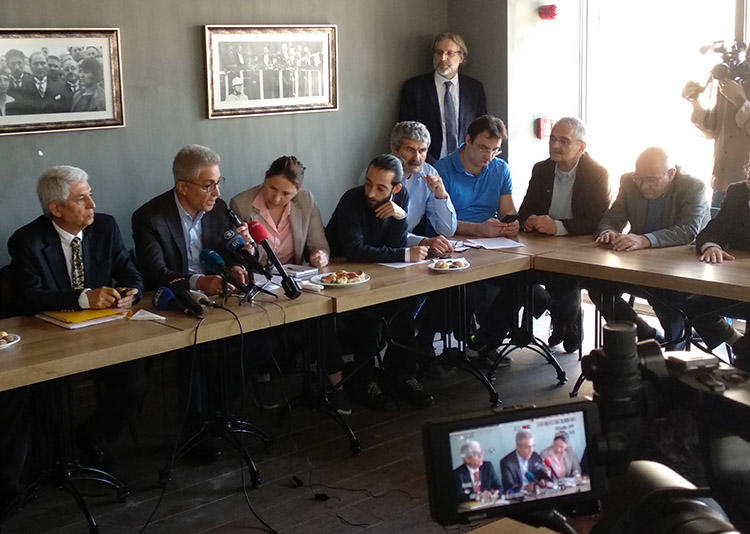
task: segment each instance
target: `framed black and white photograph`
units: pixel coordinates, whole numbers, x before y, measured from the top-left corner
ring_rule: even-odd
[[[337,77],[337,27],[333,25],[208,26],[205,30],[208,112],[209,118],[221,118],[273,114],[338,110]]]
[[[119,34],[119,29],[20,29],[0,28],[0,135],[83,129],[119,127],[124,126],[124,121]]]

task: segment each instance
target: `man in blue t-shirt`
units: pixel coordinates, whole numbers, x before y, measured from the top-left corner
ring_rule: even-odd
[[[435,168],[441,176],[455,208],[458,220],[456,234],[480,237],[516,236],[519,229],[519,222],[504,223],[499,220],[504,216],[517,213],[512,198],[512,183],[508,166],[503,160],[498,158],[502,143],[507,137],[507,131],[503,122],[499,118],[489,115],[482,115],[470,123],[465,140],[458,149],[436,163]]]
[[[435,166],[455,207],[458,220],[456,234],[465,236],[486,237],[516,237],[519,230],[519,221],[501,222],[504,217],[517,214],[512,197],[512,181],[507,163],[498,157],[502,143],[507,137],[507,130],[502,120],[491,115],[483,115],[470,122],[465,140],[458,149],[437,162]],[[507,279],[497,280],[470,285],[469,300],[469,313],[475,313],[481,329],[473,337],[479,350],[493,352],[516,322],[510,312],[518,309],[508,303],[514,292],[506,288]]]

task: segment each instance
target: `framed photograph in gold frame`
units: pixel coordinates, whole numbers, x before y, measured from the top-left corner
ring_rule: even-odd
[[[310,112],[333,111],[338,109],[337,48],[337,27],[333,25],[298,25],[228,26],[206,25],[205,32],[208,114],[210,119],[261,115]]]
[[[118,127],[125,126],[124,115],[119,29],[114,28],[94,29],[34,29],[0,28],[0,135]]]

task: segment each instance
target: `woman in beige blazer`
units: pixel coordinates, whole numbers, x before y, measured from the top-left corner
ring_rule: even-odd
[[[295,156],[282,156],[274,161],[266,172],[263,184],[256,186],[237,195],[230,201],[230,206],[244,221],[259,221],[269,233],[269,241],[282,263],[292,263],[301,264],[306,260],[315,267],[322,268],[328,264],[330,250],[325,235],[319,210],[312,194],[308,191],[302,188],[305,168]]]
[[[328,264],[330,251],[325,235],[320,213],[312,194],[308,191],[302,188],[305,168],[295,156],[282,156],[274,161],[266,172],[263,184],[256,186],[237,195],[230,201],[230,207],[245,221],[259,221],[269,233],[269,242],[282,263],[293,263],[300,264],[307,260],[315,267],[322,268]],[[329,380],[333,387],[326,396],[334,410],[345,416],[351,413],[347,398],[341,387],[343,362],[337,351],[333,351],[334,355],[328,355],[325,364]],[[335,334],[329,334],[328,339],[335,340]]]

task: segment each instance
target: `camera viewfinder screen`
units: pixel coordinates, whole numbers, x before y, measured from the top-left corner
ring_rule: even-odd
[[[525,419],[453,432],[449,434],[451,457],[458,512],[466,512],[592,491],[585,462],[586,438],[584,414],[581,410],[541,417]]]

